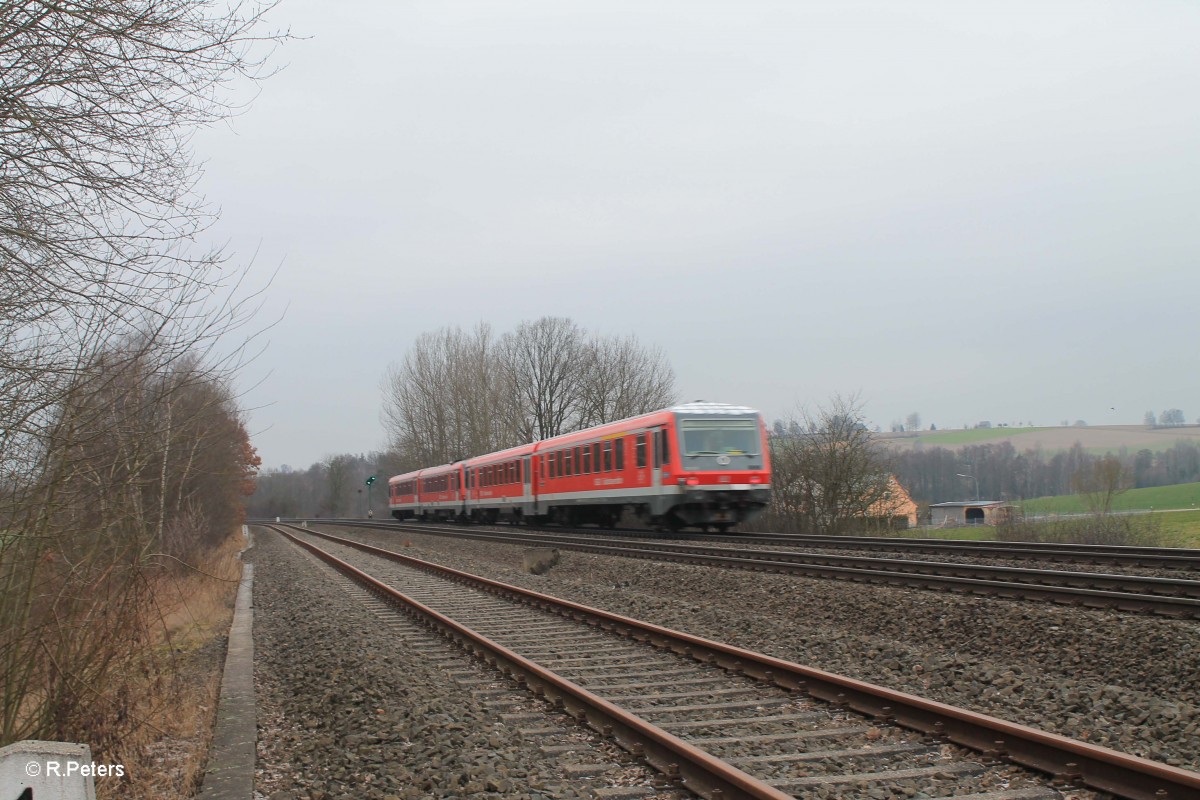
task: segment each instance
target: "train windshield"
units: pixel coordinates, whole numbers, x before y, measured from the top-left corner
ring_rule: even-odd
[[[685,419],[678,422],[682,438],[682,448],[684,456],[744,455],[751,456],[758,455],[761,447],[761,440],[758,422],[754,419],[734,420],[717,420]]]

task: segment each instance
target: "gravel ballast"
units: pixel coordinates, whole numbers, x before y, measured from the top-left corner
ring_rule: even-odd
[[[530,575],[522,569],[522,547],[402,532],[396,533],[353,529],[354,538],[471,572],[853,677],[1200,772],[1200,623],[1090,609],[638,560],[561,551],[561,562],[543,575]],[[333,535],[348,536],[352,529],[329,528]]]
[[[377,601],[367,602],[339,576],[277,535],[262,530],[247,558],[255,563],[255,679],[259,726],[255,796],[274,800],[354,797],[369,800],[465,797],[498,797],[540,800],[567,798],[680,797],[662,787],[661,779],[562,714],[553,713],[510,683]]]

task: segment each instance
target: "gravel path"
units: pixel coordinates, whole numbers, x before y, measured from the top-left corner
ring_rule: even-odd
[[[677,792],[656,789],[662,780],[563,715],[553,713],[490,670],[473,664],[456,650],[378,602],[364,603],[361,591],[275,534],[262,530],[247,558],[255,563],[255,677],[259,724],[256,797],[272,800],[359,798],[366,800],[467,797],[542,800],[577,798],[681,798]]]
[[[784,658],[1198,771],[1200,760],[1200,623],[1013,601],[623,559],[563,551],[560,565],[538,577],[522,571],[520,546],[333,527],[329,533],[356,538],[494,578]]]

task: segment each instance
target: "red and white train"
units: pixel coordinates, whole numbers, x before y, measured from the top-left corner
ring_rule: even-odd
[[[500,520],[614,526],[624,511],[630,510],[648,524],[675,530],[686,527],[713,528],[722,531],[758,516],[769,503],[771,475],[765,428],[760,413],[750,408],[714,403],[690,403],[461,461],[395,476],[389,480],[389,509],[395,519],[453,519],[491,523]]]

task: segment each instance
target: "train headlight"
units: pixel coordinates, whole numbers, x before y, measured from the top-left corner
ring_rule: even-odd
[[[694,486],[699,485],[699,480],[695,477],[690,477],[686,479],[686,485],[690,486]]]
[[[761,476],[754,475],[749,478],[749,484],[761,484],[762,480]]]

